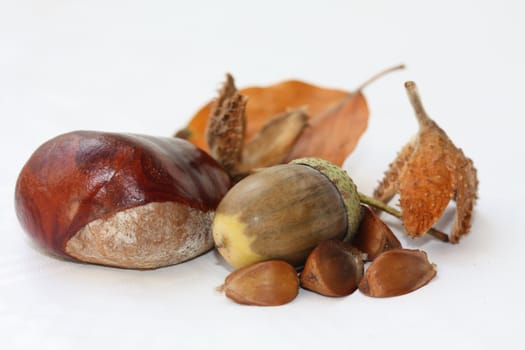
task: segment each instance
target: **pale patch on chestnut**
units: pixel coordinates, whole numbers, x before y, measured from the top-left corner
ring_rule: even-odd
[[[69,240],[65,249],[68,254],[82,261],[99,264],[141,269],[147,269],[179,263],[204,253],[213,247],[210,229],[213,216],[213,211],[203,212],[176,202],[169,202],[159,203],[155,202],[122,211],[106,219],[98,219],[89,223]]]

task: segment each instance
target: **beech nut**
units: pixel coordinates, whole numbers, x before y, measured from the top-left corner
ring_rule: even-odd
[[[213,235],[218,251],[231,266],[238,267],[246,266],[259,261],[274,259],[284,260],[295,266],[303,265],[309,253],[322,241],[330,239],[350,239],[354,234],[359,224],[360,216],[359,196],[355,185],[345,172],[338,167],[326,161],[314,158],[298,159],[290,164],[273,166],[256,172],[237,183],[225,196],[219,204],[213,224]]]
[[[309,255],[300,277],[301,286],[304,288],[326,296],[340,297],[350,295],[358,288],[358,284],[364,272],[364,264],[361,252],[344,242],[336,240],[328,240],[320,243]]]
[[[367,269],[359,285],[359,289],[363,294],[374,297],[386,297],[397,296],[409,293],[422,287],[432,280],[436,274],[436,266],[429,261],[427,255],[424,251],[418,250],[402,249],[396,248],[387,251],[379,255],[370,265]]]
[[[296,271],[293,266],[284,261],[276,260],[269,260],[240,268],[228,275],[223,286],[219,288],[225,292],[227,297],[240,304],[263,306],[276,306],[285,304],[292,301],[297,296],[299,288],[299,282]]]
[[[362,217],[359,227],[352,241],[352,245],[364,253],[365,253],[368,261],[372,261],[383,252],[395,248],[401,248],[401,244],[390,228],[382,221],[376,213],[367,206],[361,205]]]
[[[61,135],[46,142],[34,152],[21,171],[15,188],[15,206],[18,219],[26,232],[48,251],[70,259],[99,264],[129,268],[148,269],[177,263],[187,260],[205,252],[212,248],[211,224],[215,208],[230,186],[229,178],[225,171],[207,154],[186,141],[173,138],[158,138],[142,135],[122,134],[91,131],[77,131]]]

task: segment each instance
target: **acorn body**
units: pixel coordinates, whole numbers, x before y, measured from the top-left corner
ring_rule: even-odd
[[[48,251],[72,259],[100,264],[131,268],[154,268],[184,261],[211,249],[213,245],[210,227],[215,208],[229,187],[229,178],[222,168],[208,155],[186,141],[172,138],[159,138],[141,135],[121,134],[90,131],[76,131],[59,136],[46,142],[35,151],[23,168],[18,179],[15,192],[15,205],[18,218],[26,232]]]
[[[309,254],[320,241],[331,239],[344,239],[348,232],[348,217],[345,203],[336,185],[325,175],[312,167],[300,164],[288,164],[270,167],[257,172],[240,181],[227,193],[218,206],[212,229],[215,243],[221,255],[234,267],[241,267],[260,261],[272,259],[284,260],[296,266],[302,265]]]

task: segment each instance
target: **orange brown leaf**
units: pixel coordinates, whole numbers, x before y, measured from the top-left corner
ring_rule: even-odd
[[[355,93],[348,95],[337,105],[316,118],[310,122],[310,126],[304,130],[287,158],[288,161],[299,158],[306,157],[319,157],[327,160],[337,165],[341,166],[350,153],[354,150],[360,137],[366,129],[368,124],[369,110],[364,96],[360,90]]]
[[[265,87],[250,87],[239,90],[239,93],[248,97],[249,101],[246,108],[247,125],[246,134],[246,139],[250,140],[269,120],[282,113],[292,110],[304,108],[313,121],[327,110],[339,104],[349,93],[343,90],[323,88],[304,82],[296,80],[290,80]],[[205,136],[205,132],[213,102],[209,102],[198,111],[192,118],[186,128],[178,132],[176,136],[182,136],[192,143],[204,150],[208,150]]]
[[[361,135],[367,128],[369,113],[365,97],[359,89],[356,93],[351,93],[341,90],[323,88],[297,80],[290,80],[266,87],[248,87],[238,92],[248,98],[245,114],[246,120],[246,138],[248,142],[257,135],[259,131],[275,117],[292,110],[304,110],[308,116],[308,126],[299,137],[294,139],[296,143],[281,160],[286,161],[306,156],[320,157],[341,165],[355,147]],[[210,103],[200,109],[190,122],[187,127],[179,131],[176,136],[185,138],[202,149],[209,151],[209,146],[206,141],[205,132],[209,117],[212,112],[212,104]]]

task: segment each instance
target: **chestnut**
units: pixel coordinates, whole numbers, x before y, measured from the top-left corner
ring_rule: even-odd
[[[15,192],[15,207],[18,218],[25,231],[49,252],[71,259],[98,264],[128,268],[147,269],[179,263],[204,253],[213,247],[211,225],[216,207],[230,186],[229,176],[217,162],[206,153],[182,139],[91,131],[76,131],[58,136],[46,142],[35,151],[22,169],[17,181]]]

